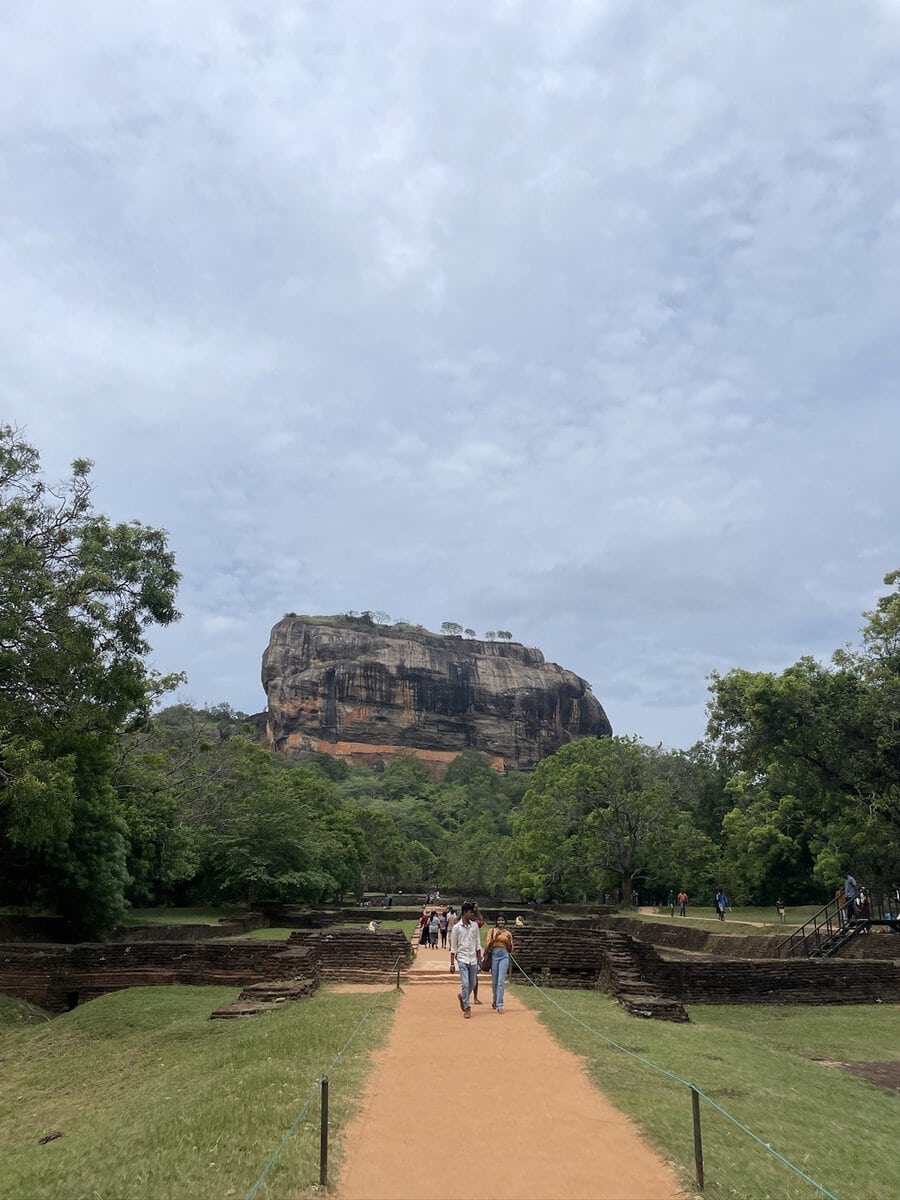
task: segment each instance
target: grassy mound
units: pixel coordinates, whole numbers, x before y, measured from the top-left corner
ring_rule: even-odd
[[[625,1014],[610,998],[599,993],[553,990],[545,994],[519,987],[515,993],[534,1007],[561,1043],[584,1057],[593,1080],[615,1105],[636,1119],[652,1142],[684,1171],[688,1194],[692,1194],[693,1152],[690,1092],[602,1042],[557,1009],[549,998],[622,1046],[693,1083],[775,1149],[838,1197],[865,1197],[869,1200],[897,1200],[895,1137],[900,1119],[900,1098],[820,1061],[863,1061],[898,1060],[897,1009],[891,1006],[808,1007],[804,1006],[690,1006],[691,1025],[638,1020]],[[707,1200],[810,1200],[819,1193],[707,1105],[702,1105]]]
[[[0,1098],[0,1196],[7,1200],[161,1200],[183,1195],[198,1200],[247,1195],[318,1079],[374,1000],[372,996],[318,994],[272,1015],[235,1021],[208,1021],[212,1009],[237,996],[234,988],[167,987],[134,989],[103,997],[41,1026],[5,1028],[0,1037],[4,1084]],[[389,992],[375,998],[372,1012],[331,1079],[332,1152],[351,1112],[369,1063],[369,1051],[385,1039],[395,1004]],[[299,1193],[318,1179],[318,1110],[315,1104],[273,1170],[260,1198]],[[63,1134],[41,1146],[40,1140],[52,1134]]]

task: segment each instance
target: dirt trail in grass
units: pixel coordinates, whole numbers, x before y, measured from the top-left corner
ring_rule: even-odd
[[[420,950],[385,1049],[378,1054],[360,1114],[347,1133],[344,1169],[335,1191],[339,1200],[567,1200],[672,1200],[683,1195],[673,1170],[642,1141],[634,1124],[609,1104],[589,1081],[582,1060],[559,1046],[534,1014],[516,996],[522,984],[507,990],[504,1015],[492,1010],[489,976],[480,977],[480,1000],[470,1020],[463,1019],[457,998],[457,977],[449,975],[449,954],[440,950]]]
[[[721,922],[718,917],[705,918],[692,913],[689,916],[693,920],[701,920],[723,925],[728,924],[734,925],[737,924],[750,926],[756,928],[767,928],[767,922],[728,918],[726,922]],[[666,917],[666,912],[661,909],[648,906],[640,906],[637,911],[642,915]]]

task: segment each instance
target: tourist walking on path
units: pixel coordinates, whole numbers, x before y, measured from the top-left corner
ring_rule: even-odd
[[[440,938],[440,942],[441,948],[446,948],[448,927],[448,917],[446,911],[444,911],[439,918]]]
[[[715,910],[719,920],[724,922],[727,909],[729,905],[728,897],[724,890],[720,888],[715,897]]]
[[[688,895],[682,890],[678,893],[677,900],[681,916],[685,918],[688,902]]]
[[[666,903],[670,912],[670,916],[674,916],[676,901],[676,897],[673,889],[669,889],[668,895]]]
[[[488,936],[485,949],[491,952],[492,993],[493,993],[492,1007],[501,1015],[504,1011],[504,997],[506,981],[511,963],[511,956],[514,950],[512,932],[507,928],[505,914],[498,914],[495,923]]]
[[[471,1005],[470,996],[477,983],[477,976],[482,954],[479,928],[474,919],[475,905],[470,902],[464,902],[461,911],[461,920],[453,926],[450,942],[450,968],[452,972],[455,963],[459,970],[460,984],[459,1003],[465,1018],[471,1018]]]
[[[437,948],[440,926],[440,920],[436,911],[432,911],[429,926],[430,944],[431,948]]]

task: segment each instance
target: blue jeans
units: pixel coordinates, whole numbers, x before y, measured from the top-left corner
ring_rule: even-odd
[[[463,1008],[467,1010],[470,1008],[470,1001],[469,997],[470,991],[474,990],[478,972],[478,967],[477,963],[473,964],[464,963],[457,961],[460,978],[460,992]]]
[[[498,1010],[503,1011],[505,985],[507,976],[510,966],[510,956],[508,950],[502,947],[493,949],[491,966],[493,998]]]

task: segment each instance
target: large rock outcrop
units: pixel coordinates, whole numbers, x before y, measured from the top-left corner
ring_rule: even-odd
[[[270,746],[294,758],[321,751],[355,762],[370,763],[408,752],[439,768],[467,748],[491,755],[497,768],[529,769],[567,742],[580,737],[610,735],[612,726],[584,678],[545,660],[540,651],[512,642],[489,642],[434,635],[423,630],[382,626],[351,618],[311,618],[289,615],[275,625],[263,657],[262,680],[268,699],[268,737]]]

